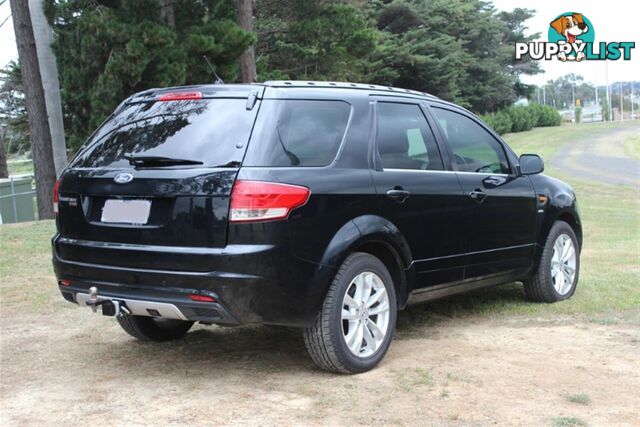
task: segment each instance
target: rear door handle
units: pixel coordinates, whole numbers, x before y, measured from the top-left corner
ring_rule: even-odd
[[[469,197],[477,203],[482,203],[488,195],[480,189],[478,188],[468,193]]]
[[[387,196],[393,200],[399,203],[403,203],[407,200],[406,199],[410,197],[411,193],[398,186],[392,189],[389,189],[386,193]]]

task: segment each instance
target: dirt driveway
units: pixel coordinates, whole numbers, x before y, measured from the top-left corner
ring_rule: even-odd
[[[221,328],[217,327],[196,327],[184,341],[165,344],[142,344],[126,336],[112,320],[69,305],[53,315],[23,316],[19,324],[2,315],[1,405],[0,422],[1,426],[105,424],[130,425],[203,425],[238,424],[254,425],[383,424],[408,425],[565,425],[582,420],[592,425],[638,425],[640,421],[640,330],[626,322],[606,326],[590,322],[557,318],[550,320],[519,318],[508,320],[489,320],[473,317],[420,321],[425,305],[400,313],[398,334],[385,360],[377,370],[357,376],[338,376],[317,371],[305,353],[302,340],[295,334],[266,327]]]
[[[577,179],[591,180],[600,183],[640,187],[640,160],[629,156],[625,154],[624,145],[625,138],[640,135],[640,124],[615,129],[599,129],[585,136],[581,136],[581,140],[568,140],[549,160],[549,165],[558,170]]]

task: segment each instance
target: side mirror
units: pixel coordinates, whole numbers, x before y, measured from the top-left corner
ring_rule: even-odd
[[[544,163],[542,159],[539,155],[535,154],[524,154],[519,157],[520,169],[520,173],[523,175],[532,175],[542,173],[544,169]]]

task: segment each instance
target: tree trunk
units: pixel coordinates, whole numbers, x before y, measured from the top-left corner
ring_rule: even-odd
[[[61,174],[67,163],[66,145],[63,120],[57,64],[51,45],[53,44],[53,32],[44,14],[44,0],[29,0],[30,13],[36,45],[39,65],[45,97],[45,101],[48,114],[48,119],[51,136],[54,163],[57,177]]]
[[[173,4],[175,0],[160,0],[161,3],[160,14],[163,19],[169,27],[175,28],[175,15],[174,4]]]
[[[254,46],[250,46],[240,57],[241,81],[244,83],[251,83],[255,82],[257,76],[255,58],[255,50]],[[237,24],[244,30],[250,32],[254,32],[253,17],[253,0],[236,0],[237,10]]]
[[[36,47],[29,9],[28,2],[23,0],[10,0],[12,14],[23,83],[31,138],[32,154],[34,165],[36,185],[36,192],[39,220],[54,218],[52,199],[52,190],[56,178],[53,157],[51,139],[44,92],[42,84]]]
[[[9,174],[8,175],[7,157],[6,159],[5,142],[6,128],[0,124],[0,178],[8,178]]]

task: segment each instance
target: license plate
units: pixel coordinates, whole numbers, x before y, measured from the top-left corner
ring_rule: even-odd
[[[107,223],[115,223],[136,224],[140,225],[148,223],[151,205],[151,201],[147,200],[128,200],[108,199],[105,202],[102,212],[101,221]]]

